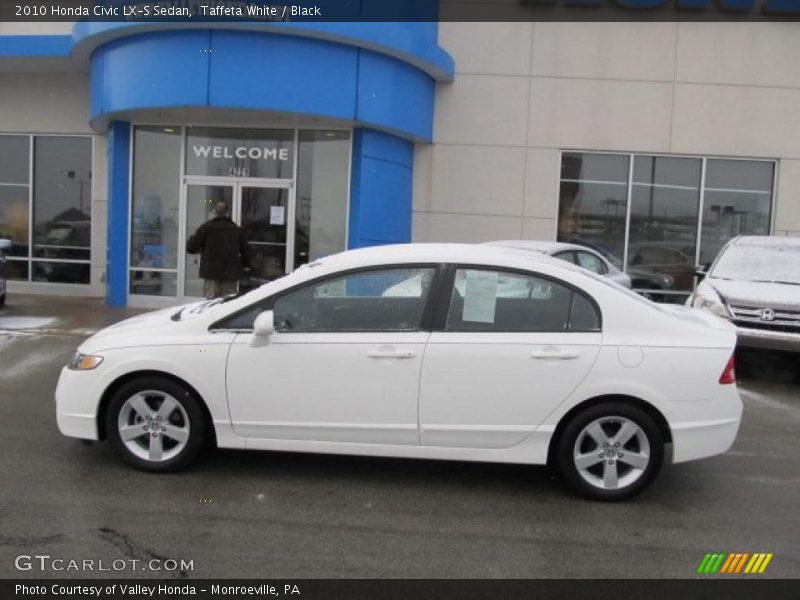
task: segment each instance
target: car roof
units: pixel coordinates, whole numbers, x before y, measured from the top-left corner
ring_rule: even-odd
[[[533,240],[498,240],[484,243],[482,245],[495,247],[512,248],[542,253],[546,253],[564,250],[587,250],[595,252],[591,249],[581,245],[553,241]]]
[[[732,244],[738,246],[769,247],[781,246],[784,247],[789,246],[796,247],[800,247],[800,237],[759,236],[740,236],[733,241]]]
[[[543,254],[533,253],[524,249],[475,244],[441,243],[408,243],[367,247],[338,253],[309,263],[309,268],[319,265],[341,269],[351,265],[355,267],[368,264],[395,263],[452,263],[503,264],[508,257],[547,263],[561,268],[570,267],[569,263]]]

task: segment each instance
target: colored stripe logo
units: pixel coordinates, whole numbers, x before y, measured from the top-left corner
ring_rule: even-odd
[[[695,571],[699,574],[762,574],[773,557],[773,553],[707,553]]]

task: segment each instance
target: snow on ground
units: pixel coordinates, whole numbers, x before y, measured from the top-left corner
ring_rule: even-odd
[[[32,376],[46,364],[57,364],[63,361],[64,349],[56,345],[48,345],[43,348],[39,345],[32,348],[28,345],[37,339],[32,335],[25,336],[7,336],[0,333],[0,352],[7,349],[10,344],[17,343],[14,351],[8,350],[5,355],[0,357],[0,382],[18,380],[16,379]]]
[[[51,317],[35,317],[13,316],[0,316],[0,329],[21,330],[40,329],[46,327],[52,327],[58,323],[58,319]]]
[[[13,336],[48,335],[68,335],[73,336],[88,337],[97,333],[98,328],[89,328],[85,327],[69,328],[64,327],[63,321],[55,317],[7,316],[0,316],[0,335]]]

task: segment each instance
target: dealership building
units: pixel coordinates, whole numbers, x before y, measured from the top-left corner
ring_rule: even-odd
[[[222,200],[249,239],[252,280],[270,280],[317,258],[349,248],[401,242],[480,242],[499,239],[572,240],[594,247],[631,274],[637,289],[659,289],[661,299],[680,301],[692,290],[694,265],[710,261],[725,242],[738,234],[800,235],[800,81],[798,24],[785,22],[625,21],[630,13],[618,8],[620,22],[553,22],[525,20],[514,12],[534,9],[509,2],[507,22],[324,23],[0,23],[0,237],[13,239],[7,267],[10,294],[35,293],[105,297],[111,306],[164,306],[202,295],[197,256],[185,254],[186,240]]]

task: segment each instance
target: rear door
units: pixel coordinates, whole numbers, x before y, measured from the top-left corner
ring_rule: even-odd
[[[601,316],[596,304],[586,295],[565,283],[531,273],[515,272],[484,267],[462,266],[452,271],[448,290],[449,304],[442,306],[441,330],[432,332],[427,345],[420,386],[420,441],[421,445],[482,448],[504,448],[516,445],[534,430],[556,406],[564,400],[589,373],[597,357],[601,343]]]

